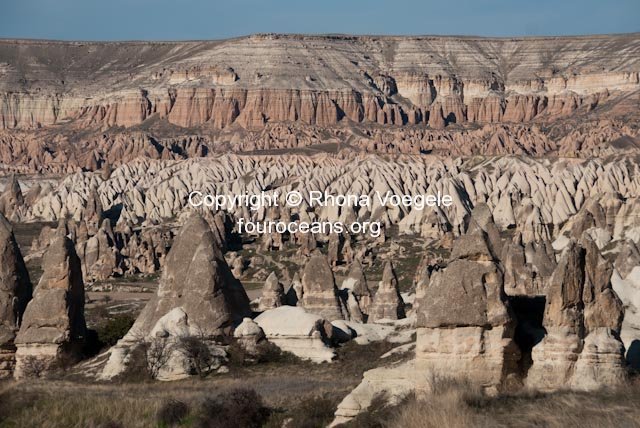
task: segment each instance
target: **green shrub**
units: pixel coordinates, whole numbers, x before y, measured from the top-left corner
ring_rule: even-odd
[[[98,340],[103,347],[110,347],[116,344],[118,340],[122,338],[131,328],[135,320],[131,315],[119,315],[110,319],[105,323],[97,328]]]

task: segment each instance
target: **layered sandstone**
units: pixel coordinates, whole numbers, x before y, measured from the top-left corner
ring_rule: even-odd
[[[258,128],[269,122],[295,121],[326,126],[345,120],[398,125],[423,122],[437,128],[449,123],[474,122],[519,122],[568,114],[578,109],[588,110],[612,97],[638,90],[640,68],[636,58],[629,54],[639,45],[638,36],[630,35],[563,38],[528,38],[495,39],[440,37],[410,37],[258,35],[219,42],[145,43],[75,43],[7,40],[0,45],[0,61],[3,65],[0,92],[0,124],[2,128],[33,128],[71,121],[87,126],[133,126],[157,115],[178,126],[188,127],[208,123],[217,128],[224,128],[235,122],[246,128]],[[68,58],[64,68],[51,59]],[[132,51],[144,53],[131,56]]]

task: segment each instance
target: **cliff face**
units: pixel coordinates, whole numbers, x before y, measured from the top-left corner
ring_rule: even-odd
[[[307,125],[328,126],[347,121],[388,125],[424,124],[437,129],[453,123],[544,121],[637,96],[640,90],[640,34],[625,35],[558,38],[493,39],[440,37],[256,36],[213,42],[155,43],[96,43],[29,41],[0,41],[0,129],[31,129],[69,123],[83,127],[135,126],[155,117],[181,127],[209,126],[220,130],[232,124],[254,131],[274,122],[297,122]]]

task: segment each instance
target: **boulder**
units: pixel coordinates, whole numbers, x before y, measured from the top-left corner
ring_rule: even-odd
[[[260,354],[259,345],[265,341],[265,334],[261,327],[256,322],[250,318],[244,318],[242,322],[238,325],[234,331],[234,336],[238,341],[239,345],[251,356],[255,357]]]
[[[335,357],[335,353],[330,346],[334,327],[324,318],[314,313],[310,313],[300,307],[283,306],[262,313],[254,319],[263,331],[267,339],[284,351],[290,352],[302,359],[306,359],[315,362],[329,362]]]

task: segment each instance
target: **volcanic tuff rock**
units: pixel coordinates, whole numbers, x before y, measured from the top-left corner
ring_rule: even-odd
[[[84,277],[99,280],[103,280],[108,278],[115,274],[120,274],[123,272],[122,267],[122,260],[115,243],[115,236],[110,223],[110,219],[105,219],[95,235],[85,240],[82,240],[82,244],[78,246],[78,252],[82,261],[83,273]]]
[[[353,295],[357,303],[359,309],[364,315],[368,315],[372,300],[372,294],[369,288],[361,263],[357,259],[352,262],[347,278],[343,282],[340,288],[343,289],[348,289]]]
[[[503,290],[503,275],[490,250],[486,234],[479,228],[473,228],[470,233],[455,241],[452,259],[444,270],[434,272],[418,303],[417,326],[416,368],[421,374],[450,375],[454,373],[464,374],[474,383],[491,390],[500,389],[509,375],[515,372],[520,353],[513,339],[515,323],[509,310]],[[418,389],[429,388],[424,377],[418,380]]]
[[[11,225],[0,213],[0,379],[12,376],[15,363],[15,351],[14,340],[17,332],[21,325],[25,309],[32,296],[32,287],[27,270],[20,251],[15,239]]]
[[[391,262],[386,262],[384,268],[382,280],[380,282],[372,303],[369,308],[368,316],[368,322],[374,322],[379,320],[388,319],[394,320],[404,318],[405,316],[404,302],[399,291],[397,278]]]
[[[611,280],[613,289],[623,302],[625,311],[620,336],[625,346],[627,362],[635,369],[640,368],[640,254],[634,242],[627,240],[622,244],[615,262],[615,268]]]
[[[636,101],[640,89],[639,38],[638,34],[607,36],[491,39],[450,37],[406,37],[259,35],[222,41],[169,43],[87,43],[7,40],[0,42],[0,162],[15,172],[36,171],[71,173],[82,169],[94,171],[142,157],[165,160],[207,156],[217,153],[283,149],[297,150],[314,145],[348,145],[349,149],[390,153],[439,153],[453,156],[514,154],[542,156],[549,153],[587,157],[639,151],[638,119]]]
[[[242,286],[233,276],[218,246],[208,225],[201,216],[194,214],[187,221],[178,234],[166,259],[165,269],[162,274],[157,294],[147,304],[126,336],[112,349],[109,361],[101,376],[105,378],[111,378],[121,373],[128,363],[131,350],[143,339],[154,341],[157,332],[170,341],[177,341],[180,335],[196,336],[208,341],[221,334],[229,334],[234,321],[239,321],[250,314],[249,300]],[[184,368],[189,366],[188,362],[177,363],[165,373],[160,373],[162,379],[175,379],[185,375]],[[179,320],[180,330],[173,329],[170,319]]]
[[[283,285],[279,282],[275,272],[272,272],[265,282],[259,304],[259,311],[263,311],[281,306],[284,304],[285,297]]]
[[[320,316],[330,321],[345,318],[338,294],[338,290],[336,286],[334,276],[325,256],[319,252],[314,253],[305,266],[301,281],[303,294],[302,299],[302,306],[306,311]]]
[[[259,345],[265,342],[265,334],[261,327],[254,321],[250,318],[244,318],[242,322],[238,325],[234,331],[234,338],[236,338],[241,347],[252,357],[256,357],[260,355]]]
[[[640,194],[640,165],[631,158],[619,163],[620,158],[583,160],[563,159],[554,160],[506,158],[490,159],[480,165],[472,159],[444,159],[427,156],[402,156],[389,160],[373,156],[239,156],[228,155],[215,159],[170,162],[139,160],[116,168],[106,182],[96,173],[79,173],[66,177],[51,191],[39,197],[26,214],[25,218],[54,221],[66,215],[80,221],[92,189],[96,187],[105,208],[121,207],[119,223],[136,225],[159,222],[179,217],[186,208],[189,192],[196,189],[209,194],[254,193],[277,190],[283,194],[295,188],[303,189],[305,200],[295,213],[311,220],[336,221],[347,215],[347,210],[321,209],[309,206],[308,192],[312,190],[327,191],[342,194],[367,194],[373,197],[372,209],[359,209],[355,219],[362,221],[380,220],[388,226],[397,224],[404,233],[425,233],[425,225],[431,225],[434,211],[444,227],[435,231],[431,229],[423,236],[440,238],[450,231],[456,236],[465,230],[469,213],[474,206],[484,203],[500,219],[511,218],[522,232],[522,244],[526,247],[531,242],[555,239],[560,235],[571,235],[570,219],[590,200],[607,207],[607,221],[601,224],[614,239],[635,238],[640,235],[640,224],[632,213],[637,207]],[[374,196],[376,191],[383,194],[388,191],[397,194],[450,194],[453,200],[452,206],[425,209],[381,207]],[[232,208],[229,213],[234,219],[242,216],[258,221],[265,220],[265,210],[253,211]],[[308,234],[299,234],[291,239],[309,253],[316,245],[316,238]]]
[[[284,351],[290,352],[301,358],[317,362],[329,362],[335,357],[335,353],[329,346],[333,330],[333,326],[321,316],[314,313],[310,313],[301,307],[282,306],[262,313],[254,320],[264,332],[267,339]]]
[[[20,185],[15,175],[12,175],[7,184],[4,191],[0,196],[0,214],[12,221],[16,221],[21,220],[24,208],[24,199]]]
[[[233,277],[219,249],[216,245],[209,227],[202,217],[194,214],[184,225],[175,239],[166,260],[166,267],[162,275],[157,297],[151,300],[131,330],[148,331],[154,324],[156,320],[171,308],[180,306],[188,313],[190,322],[212,335],[229,326],[235,320],[239,320],[249,313],[248,299],[241,284]]]
[[[572,240],[566,248],[550,281],[543,323],[547,333],[543,340],[532,349],[533,366],[528,372],[527,385],[543,389],[571,388],[586,389],[595,389],[605,385],[621,384],[625,378],[624,347],[619,337],[623,314],[623,305],[611,286],[612,265],[600,253],[594,242],[586,236],[580,243]]]
[[[85,294],[80,260],[77,255],[72,241],[60,232],[49,247],[43,259],[43,273],[23,316],[21,326],[15,340],[16,348],[16,364],[14,376],[20,378],[40,375],[38,367],[42,365],[45,371],[51,370],[57,366],[67,364],[77,357],[86,335],[86,328],[84,314]]]

